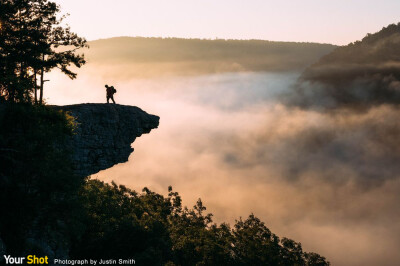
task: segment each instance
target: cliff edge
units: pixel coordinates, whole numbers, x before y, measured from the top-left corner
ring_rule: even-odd
[[[128,161],[128,157],[134,150],[131,146],[135,139],[145,133],[149,133],[153,129],[157,128],[159,124],[159,117],[154,115],[149,114],[137,107],[114,104],[76,104],[78,105],[58,106],[53,106],[54,109],[66,111],[76,119],[77,127],[73,136],[69,139],[67,144],[72,152],[73,167],[76,174],[80,176],[88,176],[111,167],[116,164]]]

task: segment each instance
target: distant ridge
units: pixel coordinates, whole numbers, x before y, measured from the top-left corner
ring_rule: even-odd
[[[258,40],[231,40],[217,39],[213,40],[203,39],[159,38],[131,37],[117,37],[98,40],[89,42],[90,48],[87,53],[89,63],[98,64],[126,64],[130,65],[145,64],[157,64],[156,71],[184,74],[213,73],[239,71],[291,71],[303,69],[316,61],[322,56],[332,51],[336,46],[328,44],[281,42]]]

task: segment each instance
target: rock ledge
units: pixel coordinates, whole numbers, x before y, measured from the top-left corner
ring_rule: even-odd
[[[144,133],[148,133],[153,129],[157,128],[159,124],[159,117],[154,115],[149,114],[137,107],[114,104],[76,104],[78,105],[58,106],[52,106],[58,110],[62,110],[66,111],[76,119],[77,124],[77,128],[74,135],[68,141],[68,145],[73,154],[72,158],[73,160],[75,173],[80,176],[88,176],[111,167],[116,164],[126,162],[129,156],[133,151],[131,144]]]

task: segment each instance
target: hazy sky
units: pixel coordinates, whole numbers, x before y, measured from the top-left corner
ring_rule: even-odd
[[[360,39],[368,33],[373,33],[390,24],[400,22],[400,0],[337,0],[333,1],[309,0],[274,1],[266,0],[155,0],[140,1],[134,0],[116,0],[112,1],[98,0],[55,0],[62,6],[64,13],[71,13],[68,22],[74,31],[90,40],[119,36],[170,37],[197,38],[262,39],[280,41],[301,41],[330,43],[342,45]]]

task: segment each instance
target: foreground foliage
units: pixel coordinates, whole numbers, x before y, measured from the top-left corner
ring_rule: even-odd
[[[135,258],[138,263],[145,265],[293,265],[329,265],[326,259],[315,253],[309,253],[303,252],[301,244],[287,238],[280,239],[267,228],[264,223],[252,214],[245,220],[239,219],[232,228],[227,224],[216,225],[212,223],[212,215],[205,213],[205,209],[200,198],[192,210],[182,206],[181,196],[170,187],[168,197],[164,197],[145,188],[142,193],[138,193],[122,185],[106,184],[98,180],[88,180],[81,192],[82,201],[85,209],[84,232],[74,244],[71,253],[71,257],[82,258],[88,257],[99,258]]]

